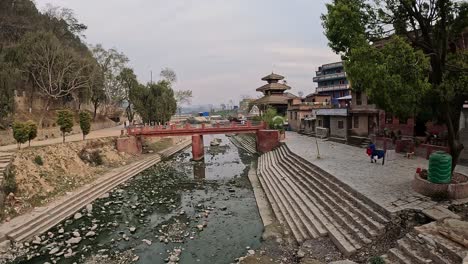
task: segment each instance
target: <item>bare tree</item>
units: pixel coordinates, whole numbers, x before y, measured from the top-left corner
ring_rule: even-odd
[[[164,80],[169,82],[170,83],[178,82],[177,81],[177,76],[174,70],[170,68],[166,67],[167,68],[163,68],[160,73],[160,78],[161,76]]]
[[[82,37],[84,37],[83,33],[87,28],[87,26],[79,22],[75,15],[74,11],[71,9],[52,5],[52,4],[48,3],[42,12],[47,16],[50,18],[54,18],[58,20],[59,21],[64,21],[66,24],[69,31],[75,35]]]
[[[63,46],[57,38],[51,33],[38,32],[27,34],[23,39],[21,45],[22,54],[29,54],[24,59],[23,69],[31,78],[33,83],[37,88],[39,92],[47,98],[46,107],[39,123],[41,126],[43,117],[49,106],[51,100],[56,100],[68,96],[73,92],[79,89],[84,89],[88,87],[90,78],[89,71],[91,65],[88,60],[80,58],[74,51]]]
[[[183,104],[188,105],[191,103],[192,95],[192,91],[190,90],[181,90],[179,91],[175,91],[174,95],[177,103],[177,108],[180,116],[181,113],[182,107]]]

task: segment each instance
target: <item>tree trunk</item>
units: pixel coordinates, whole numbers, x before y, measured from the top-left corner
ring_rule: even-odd
[[[30,144],[31,140],[28,140],[28,147],[30,147]]]
[[[460,154],[464,147],[459,141],[458,138],[458,131],[455,131],[454,125],[449,111],[447,106],[447,110],[445,114],[447,119],[446,122],[448,133],[448,145],[450,153],[452,157],[452,174],[457,164]]]
[[[41,128],[42,128],[43,118],[44,120],[45,116],[49,109],[50,103],[50,99],[48,96],[44,110],[42,113],[38,123],[38,127]]]
[[[85,140],[86,135],[84,133],[83,136],[83,140]]]
[[[93,104],[94,108],[93,119],[93,121],[95,121],[97,113],[98,103],[99,102],[94,102]]]
[[[63,143],[65,143],[65,132],[62,132],[63,139]]]

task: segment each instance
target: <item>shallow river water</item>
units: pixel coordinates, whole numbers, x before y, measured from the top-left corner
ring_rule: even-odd
[[[205,162],[191,162],[191,149],[178,153],[174,157],[147,170],[110,192],[108,197],[98,199],[90,206],[80,211],[83,216],[76,215],[56,226],[34,243],[25,244],[24,254],[16,259],[13,263],[128,263],[134,261],[138,263],[166,263],[171,260],[180,263],[234,263],[236,258],[246,255],[248,249],[255,249],[259,247],[263,227],[258,211],[252,189],[247,176],[250,165],[256,158],[236,147],[225,136],[217,135],[222,141],[220,146],[212,147],[208,144],[215,136],[205,136]]]

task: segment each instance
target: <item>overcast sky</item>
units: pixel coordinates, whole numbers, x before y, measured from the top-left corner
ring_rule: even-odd
[[[145,83],[150,80],[150,73],[152,69],[154,79],[159,78],[159,73],[162,67],[174,68],[179,78],[175,90],[192,89],[194,97],[192,105],[228,103],[230,99],[237,103],[244,94],[255,98],[261,95],[254,90],[264,84],[259,79],[272,71],[285,76],[294,93],[301,91],[307,94],[314,91],[316,84],[312,82],[316,68],[322,64],[336,61],[340,58],[329,49],[321,24],[320,15],[325,12],[325,0],[35,0],[40,10],[48,3],[73,9],[78,19],[88,26],[85,42],[92,44],[100,43],[107,48],[113,47],[126,54],[140,81]]]

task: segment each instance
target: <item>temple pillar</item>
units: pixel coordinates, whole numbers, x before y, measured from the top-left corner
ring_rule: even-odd
[[[196,135],[192,135],[192,150],[193,160],[198,161],[204,159],[204,152],[203,135],[194,134]]]

